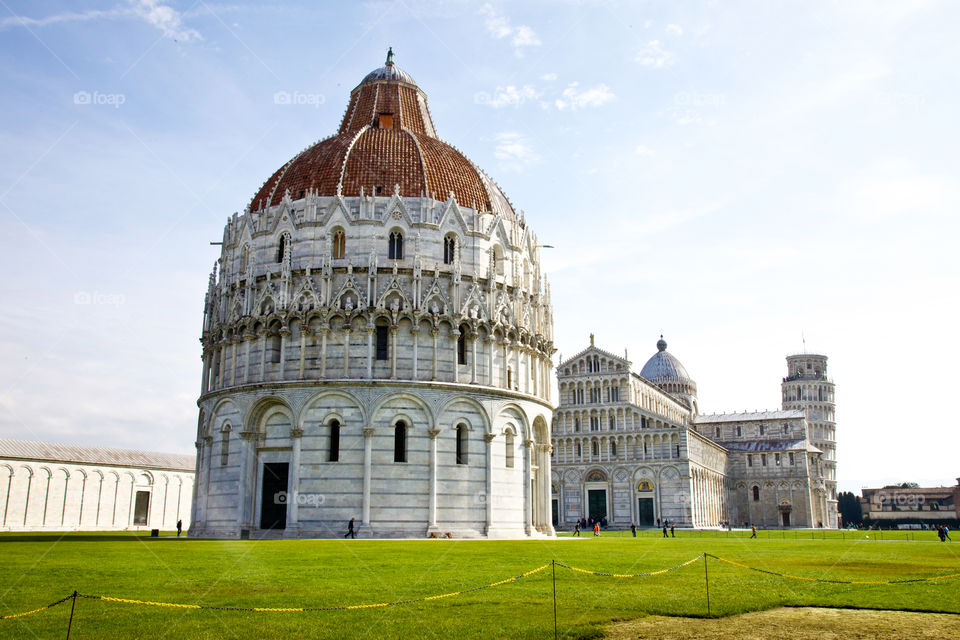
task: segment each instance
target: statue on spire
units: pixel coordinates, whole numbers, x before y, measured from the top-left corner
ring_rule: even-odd
[[[393,55],[392,47],[388,47],[388,49],[386,61],[386,65],[391,66],[389,65],[393,65]]]

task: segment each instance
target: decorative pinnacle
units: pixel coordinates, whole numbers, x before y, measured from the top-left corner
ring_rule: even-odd
[[[393,64],[393,55],[392,47],[388,47],[388,50],[385,64],[388,66],[392,66]]]

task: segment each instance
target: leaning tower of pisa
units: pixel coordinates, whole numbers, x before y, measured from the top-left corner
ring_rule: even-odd
[[[828,527],[837,527],[836,433],[835,412],[835,386],[827,373],[827,356],[815,354],[798,354],[787,356],[788,375],[782,381],[783,409],[805,409],[808,423],[810,441],[823,452],[823,473],[827,504],[827,518],[823,524]]]

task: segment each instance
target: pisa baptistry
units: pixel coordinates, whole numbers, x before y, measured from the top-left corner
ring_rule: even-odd
[[[367,75],[352,92],[338,132],[295,155],[261,186],[244,212],[227,219],[220,257],[208,284],[202,329],[203,369],[197,441],[197,471],[191,535],[215,537],[322,537],[344,534],[352,518],[360,536],[389,537],[528,537],[553,535],[550,510],[550,379],[553,324],[548,285],[541,271],[538,239],[498,186],[459,151],[437,137],[424,93],[389,56],[385,65]]]

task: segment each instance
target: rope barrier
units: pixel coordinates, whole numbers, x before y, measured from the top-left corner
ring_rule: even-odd
[[[702,554],[730,565],[756,572],[783,578],[817,583],[836,584],[863,585],[889,585],[913,583],[935,581],[960,577],[960,573],[921,578],[913,578],[893,580],[875,581],[849,581],[807,577],[799,576],[753,567],[733,561],[711,554]]]
[[[322,607],[243,607],[159,602],[100,595],[84,594],[75,592],[61,599],[37,609],[9,615],[0,615],[0,620],[16,619],[45,611],[72,599],[81,598],[105,602],[145,606],[200,610],[235,611],[265,613],[344,611],[389,607],[444,599],[492,588],[520,580],[543,571],[550,567],[561,567],[579,573],[602,577],[625,578],[635,578],[656,576],[678,570],[704,558],[711,558],[736,567],[781,578],[817,583],[859,585],[893,585],[946,580],[960,577],[960,573],[920,578],[912,578],[878,581],[852,581],[805,577],[754,567],[707,553],[703,553],[674,567],[643,573],[621,574],[589,570],[554,561],[506,579],[484,585],[447,593],[410,599],[376,603]]]
[[[605,577],[626,578],[646,577],[664,574],[687,566],[701,559],[704,555],[702,554],[673,567],[652,572],[632,574],[618,574],[593,571],[570,566],[559,562],[555,562],[556,566],[567,568],[575,572]]]
[[[42,607],[29,611],[7,615],[0,615],[0,620],[15,619],[31,615],[50,609],[71,599],[74,597],[72,593],[71,594],[57,601]]]
[[[107,602],[148,606],[203,610],[236,611],[271,613],[336,611],[367,609],[388,607],[437,600],[466,594],[491,588],[514,582],[542,571],[550,567],[552,563],[548,563],[540,567],[500,581],[454,592],[411,599],[387,602],[365,604],[324,607],[242,607],[170,603],[138,600],[99,595],[83,594],[78,594],[78,597]]]

